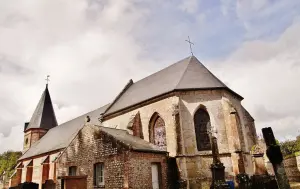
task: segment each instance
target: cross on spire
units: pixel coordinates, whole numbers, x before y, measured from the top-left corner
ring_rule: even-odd
[[[49,77],[51,76],[49,75],[48,74],[45,80],[46,80],[46,85],[48,86],[49,81],[50,81]]]
[[[192,45],[193,45],[195,44],[190,41],[190,37],[188,35],[188,40],[184,40],[189,43],[191,54],[193,57]]]

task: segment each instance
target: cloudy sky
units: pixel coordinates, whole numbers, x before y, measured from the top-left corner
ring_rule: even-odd
[[[300,124],[300,88],[298,83],[300,79],[300,0],[156,0],[27,0],[0,1],[0,147],[0,152],[10,149],[22,150],[24,122],[29,120],[44,88],[46,75],[51,74],[50,91],[59,123],[63,122],[109,102],[131,78],[136,81],[189,55],[189,47],[185,41],[188,35],[195,44],[194,53],[210,70],[230,87],[244,97],[243,104],[255,118],[258,132],[263,127],[272,126],[276,136],[282,139],[297,136]]]

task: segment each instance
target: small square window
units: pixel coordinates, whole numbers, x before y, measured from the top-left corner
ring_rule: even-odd
[[[76,172],[77,168],[76,166],[72,166],[70,167],[69,168],[69,176],[76,176]]]

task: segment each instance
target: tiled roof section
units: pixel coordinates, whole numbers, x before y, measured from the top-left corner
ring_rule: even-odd
[[[48,85],[46,85],[46,88],[43,93],[35,110],[32,116],[28,125],[28,126],[24,129],[27,130],[31,128],[36,128],[51,129],[56,126],[58,125],[52,103],[48,88]]]
[[[166,151],[160,149],[156,146],[138,137],[134,136],[130,134],[125,130],[112,128],[107,127],[99,126],[102,131],[110,135],[118,141],[119,141],[128,146],[132,149],[138,151],[146,151],[153,152],[166,153]]]
[[[175,90],[198,89],[226,89],[241,97],[235,93],[231,90],[222,82],[215,76],[195,57],[191,56],[171,65],[168,67],[145,78],[129,86],[127,90],[123,92],[107,111],[105,115],[110,114],[147,100],[157,96],[162,95]]]
[[[227,86],[222,82],[207,69],[196,57],[193,56],[189,58],[189,62],[186,64],[188,64],[178,83],[175,88],[176,89],[196,89],[217,88],[227,88]]]
[[[108,103],[107,105],[85,114],[67,122],[60,125],[50,130],[37,142],[28,150],[24,153],[20,160],[41,154],[57,150],[62,149],[68,146],[73,139],[77,134],[80,129],[84,126],[86,116],[90,116],[90,123],[94,124],[98,124],[98,119],[100,116],[100,114],[104,112],[109,105]]]

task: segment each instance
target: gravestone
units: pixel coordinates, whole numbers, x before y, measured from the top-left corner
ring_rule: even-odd
[[[280,150],[280,147],[276,142],[272,129],[269,127],[268,128],[264,128],[262,129],[263,135],[267,148],[267,155],[269,159],[273,166],[275,174],[279,189],[290,189],[289,181],[288,180],[285,170],[283,162],[283,156]]]
[[[217,142],[217,138],[213,136],[211,138],[212,144],[212,148],[213,162],[210,167],[212,172],[212,183],[210,189],[228,189],[230,188],[228,184],[225,180],[225,167],[221,161],[220,160],[220,159]]]
[[[263,148],[259,145],[258,144],[254,146],[253,145],[251,152],[254,162],[254,175],[268,175],[268,173],[265,164],[264,156],[264,152]]]

